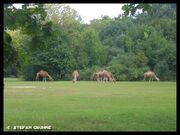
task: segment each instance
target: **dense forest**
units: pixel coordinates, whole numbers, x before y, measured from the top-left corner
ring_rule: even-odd
[[[143,73],[149,70],[153,70],[161,80],[172,81],[176,80],[176,4],[140,4],[137,6],[142,6],[142,12],[136,12],[135,4],[128,4],[123,6],[124,14],[121,14],[117,17],[111,18],[108,16],[102,16],[101,19],[97,19],[91,20],[90,24],[84,24],[77,11],[69,7],[62,4],[24,4],[21,9],[17,9],[11,4],[4,4],[4,42],[3,46],[4,50],[4,76],[6,77],[11,76],[20,77],[26,80],[34,80],[37,72],[41,69],[45,70],[56,80],[71,80],[73,70],[78,68],[79,74],[79,80],[90,80],[93,72],[99,69],[105,69],[111,71],[118,81],[130,81],[143,80]]]

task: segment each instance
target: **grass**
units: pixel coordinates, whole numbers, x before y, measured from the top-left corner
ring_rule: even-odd
[[[102,83],[83,81],[75,83],[75,84],[70,81],[48,82],[27,82],[16,79],[6,79],[4,81],[4,131],[18,131],[12,129],[12,126],[51,126],[53,131],[176,131],[176,82],[155,82],[151,83],[147,82],[128,82],[106,83]],[[7,126],[11,126],[11,128],[7,130]]]

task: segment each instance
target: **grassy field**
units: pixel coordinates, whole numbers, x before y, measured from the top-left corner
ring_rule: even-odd
[[[45,82],[27,82],[14,79],[5,78],[4,81],[4,131],[18,131],[13,129],[13,126],[51,126],[53,131],[176,131],[176,82],[155,82],[151,83],[147,82],[122,82],[112,83],[82,82],[72,83],[71,81]],[[40,130],[44,132],[48,130]],[[32,131],[31,129],[26,131]],[[6,128],[9,126],[10,129]]]

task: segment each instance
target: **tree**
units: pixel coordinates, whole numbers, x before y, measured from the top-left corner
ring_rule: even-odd
[[[24,4],[22,7],[22,9],[17,9],[12,5],[14,4],[4,4],[4,47],[3,45],[4,49],[4,72],[8,66],[10,66],[9,64],[17,65],[18,54],[19,54],[18,50],[16,50],[12,43],[12,39],[10,35],[8,33],[7,35],[7,30],[12,30],[19,29],[25,33],[31,35],[32,37],[37,34],[38,36],[41,27],[40,27],[42,22],[40,21],[43,20],[45,18],[46,14],[44,11],[43,6],[40,4]]]
[[[89,61],[89,66],[96,65],[101,65],[105,63],[106,59],[106,58],[103,46],[102,47],[100,40],[99,42],[98,33],[97,33],[92,29],[91,28],[87,29],[84,33],[83,37],[83,41],[85,49],[85,50],[89,58],[88,57]]]
[[[56,80],[66,79],[70,79],[71,76],[69,75],[74,68],[82,68],[87,65],[87,60],[83,51],[80,52],[78,51],[83,49],[81,41],[81,29],[79,20],[76,20],[75,14],[74,10],[68,9],[70,8],[63,7],[62,11],[58,14],[56,13],[59,13],[59,9],[56,7],[60,7],[62,6],[54,5],[45,5],[47,14],[52,16],[47,16],[46,20],[44,21],[47,23],[42,24],[41,29],[38,35],[34,36],[33,36],[29,50],[31,50],[31,54],[30,63],[24,71],[25,76],[27,76],[26,80],[32,80],[34,76],[34,73],[41,69],[47,70],[53,77]],[[33,74],[31,75],[30,76],[28,70],[33,70]],[[52,19],[52,22],[48,22],[49,19]],[[78,59],[80,59],[83,58],[82,62]],[[64,19],[61,19],[62,16],[64,16]],[[55,6],[55,9],[51,8]],[[73,12],[72,14],[70,13]]]
[[[50,20],[57,24],[66,25],[67,25],[68,22],[72,22],[76,20],[76,21],[80,21],[82,20],[80,16],[79,15],[76,10],[73,9],[68,6],[61,4],[44,4],[45,10],[47,13],[47,15],[46,20]]]
[[[146,12],[151,15],[152,15],[152,4],[125,4],[122,8],[123,11],[124,9],[124,15],[127,16],[129,15],[134,16],[137,10],[142,10],[143,13]]]
[[[16,61],[14,61],[15,65],[14,64],[12,65],[8,64],[9,66],[5,68],[8,68],[10,73],[12,69],[14,71],[14,75],[18,76],[21,75],[22,75],[22,71],[24,67],[28,62],[28,58],[29,58],[28,54],[26,50],[27,50],[27,45],[28,47],[31,40],[30,36],[23,34],[22,34],[20,30],[7,30],[7,32],[10,36],[11,38],[12,36],[12,48],[13,46],[16,51],[17,55]],[[11,51],[13,50],[11,49],[10,49]],[[15,57],[14,55],[13,58]],[[7,48],[6,46],[5,48]],[[10,59],[9,61],[11,61]]]
[[[35,5],[24,4],[23,9],[15,9],[11,3],[3,6],[5,10],[4,19],[5,26],[4,29],[4,70],[11,75],[22,70],[25,80],[33,80],[37,71],[41,69],[47,70],[55,80],[70,80],[72,72],[76,67],[81,75],[79,79],[84,80],[89,80],[93,72],[99,69],[106,69],[112,72],[115,76],[117,80],[142,80],[144,71],[153,70],[161,80],[176,80],[176,4],[128,4],[124,6],[125,9],[130,16],[120,15],[118,17],[112,18],[103,15],[101,19],[92,19],[90,24],[83,24],[80,17],[77,12],[69,7],[62,4],[39,4]],[[142,12],[137,14],[138,10],[142,10]]]
[[[17,9],[11,4],[5,4],[4,7],[4,29],[6,30],[7,28],[12,30],[17,29],[21,27],[22,28],[27,32],[32,34],[32,32],[37,31],[38,28],[40,23],[45,19],[46,13],[43,8],[43,5],[41,4],[24,4],[22,7],[22,9]],[[33,28],[35,29],[30,29]]]
[[[3,67],[4,71],[4,75],[8,74],[7,73],[7,68],[10,66],[19,64],[15,61],[18,59],[18,53],[16,49],[12,44],[12,39],[10,35],[6,32],[4,32],[4,43],[3,48],[4,56],[3,60],[4,59],[3,63],[4,61],[3,65],[4,63],[4,69]]]

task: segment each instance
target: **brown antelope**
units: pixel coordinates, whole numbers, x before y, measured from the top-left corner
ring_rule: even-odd
[[[148,71],[144,73],[144,80],[146,81],[148,78],[150,83],[151,80],[152,82],[154,78],[155,79],[158,81],[160,80],[155,74],[155,73],[151,71]]]
[[[77,70],[74,70],[73,75],[72,73],[73,79],[73,83],[75,83],[77,81],[79,74]]]
[[[48,79],[52,81],[54,79],[48,74],[49,73],[43,70],[39,70],[41,71],[37,72],[36,76],[36,80],[39,80],[40,77],[43,77],[43,80],[41,81],[46,81],[46,77],[50,78]]]

